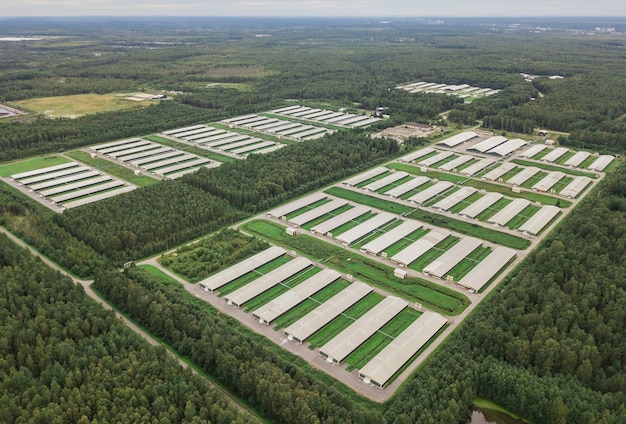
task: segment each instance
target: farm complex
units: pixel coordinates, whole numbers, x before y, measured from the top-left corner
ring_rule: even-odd
[[[273,209],[240,226],[240,230],[269,241],[273,246],[199,281],[200,297],[241,319],[245,316],[254,319],[258,331],[271,327],[270,339],[307,359],[365,395],[385,400],[408,374],[430,353],[429,347],[446,336],[523,256],[540,240],[603,175],[599,171],[609,165],[612,157],[560,150],[518,139],[468,131],[445,138],[430,147],[419,148],[389,162]],[[264,122],[260,127],[275,126],[277,122],[266,122],[258,115],[248,115],[226,123]],[[299,113],[295,107],[273,111]],[[372,395],[367,387],[378,389],[382,395]],[[437,224],[437,216],[444,218],[444,225]],[[318,359],[309,356],[312,348]]]

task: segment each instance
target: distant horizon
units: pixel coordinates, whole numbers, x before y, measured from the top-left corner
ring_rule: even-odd
[[[227,2],[188,0],[136,0],[132,2],[120,0],[84,0],[80,2],[69,0],[3,0],[3,13],[4,17],[114,17],[215,17],[258,18],[262,17],[277,18],[311,18],[315,17],[358,18],[402,17],[409,18],[490,18],[601,17],[626,17],[626,3],[622,0],[598,0],[591,2],[584,0],[527,0],[523,1],[491,0],[474,0],[470,2],[459,0],[450,0],[446,3],[436,0],[423,0],[417,3],[412,0],[396,0],[385,2],[374,0],[362,0],[357,4],[348,0],[231,0]]]

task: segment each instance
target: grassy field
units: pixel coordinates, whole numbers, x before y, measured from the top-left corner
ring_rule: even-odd
[[[507,223],[507,227],[511,229],[517,229],[530,219],[534,215],[542,208],[534,205],[529,205],[521,212]]]
[[[360,369],[365,365],[395,338],[398,336],[422,314],[411,308],[406,308],[381,328],[371,337],[348,356],[344,361],[349,364],[347,370],[350,371],[353,369]]]
[[[460,239],[456,237],[452,236],[448,236],[443,240],[436,245],[409,265],[409,268],[422,273],[423,268],[430,264],[460,241]]]
[[[102,95],[90,93],[91,94],[84,94],[27,99],[8,103],[14,107],[18,107],[33,113],[41,113],[51,117],[66,117],[73,118],[89,114],[123,110],[127,109],[144,107],[150,104],[151,100],[141,101],[133,101],[114,93],[111,93]]]
[[[522,166],[530,167],[534,167],[542,169],[549,171],[559,171],[569,175],[578,176],[586,176],[590,178],[595,179],[599,177],[595,173],[583,171],[573,168],[562,166],[558,166],[550,164],[540,162],[536,162],[526,161],[518,159],[514,159],[512,162]]]
[[[285,233],[283,226],[264,220],[254,220],[245,224],[241,229],[278,245],[297,251],[303,255],[320,262],[343,273],[353,275],[356,279],[380,288],[390,293],[404,298],[412,302],[422,303],[427,307],[439,312],[450,315],[456,315],[463,311],[469,304],[469,299],[462,294],[435,283],[417,278],[400,279],[393,276],[393,268],[357,253],[304,234],[296,236],[290,236]]]
[[[176,142],[166,138],[155,135],[148,135],[143,137],[141,137],[147,140],[159,143],[169,147],[175,148],[186,152],[194,154],[201,157],[205,157],[210,159],[224,163],[228,163],[233,162],[240,160],[229,156],[223,155],[198,147],[189,145],[182,143]]]
[[[81,150],[74,150],[76,151],[67,152],[66,155],[83,163],[91,167],[131,183],[139,187],[143,187],[156,184],[160,181],[159,180],[145,175],[136,176],[133,170],[105,159],[97,158],[92,158],[91,155]]]
[[[414,232],[405,237],[383,251],[387,254],[387,257],[392,257],[411,244],[415,242],[429,232],[429,230],[422,227]]]
[[[164,279],[173,284],[180,285],[180,283],[166,274],[161,270],[153,265],[149,265],[145,264],[146,265],[139,265],[138,268],[140,268],[144,270],[150,274],[160,278]]]
[[[354,202],[370,206],[393,213],[397,213],[436,226],[453,230],[463,234],[475,237],[491,242],[516,249],[527,249],[530,245],[530,241],[516,236],[488,228],[483,227],[473,223],[453,219],[445,216],[432,213],[393,202],[338,187],[332,187],[324,191],[326,193],[347,199]]]
[[[8,177],[12,175],[58,165],[71,162],[67,159],[59,156],[49,156],[45,157],[39,157],[23,161],[8,163],[0,166],[0,177]]]
[[[372,292],[330,322],[315,333],[307,340],[310,344],[310,348],[320,347],[329,341],[359,318],[366,313],[385,298],[384,296],[376,292]]]

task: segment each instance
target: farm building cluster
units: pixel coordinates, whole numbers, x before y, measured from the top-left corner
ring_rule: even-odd
[[[134,190],[136,187],[104,173],[74,161],[68,161],[67,163],[46,167],[11,175],[9,179],[18,185],[23,187],[45,199],[53,206],[62,210],[69,209],[91,203]]]
[[[162,132],[162,135],[178,140],[182,140],[201,148],[231,155],[235,157],[244,158],[250,154],[262,154],[271,152],[284,147],[284,144],[266,140],[245,134],[239,133],[204,125],[196,125],[194,126],[186,127]]]
[[[246,284],[224,294],[227,303],[238,308],[243,307],[253,299],[280,285],[285,287],[284,292],[253,311],[252,316],[262,324],[268,325],[317,293],[344,278],[340,273],[328,268],[321,268],[309,260],[300,256],[290,257],[288,252],[282,248],[274,246],[253,256],[202,281],[200,285],[205,291],[213,293],[229,286],[249,273],[258,272],[259,276]],[[439,314],[426,311],[398,336],[389,341],[385,349],[369,360],[359,373],[365,381],[381,388],[447,323],[447,319]],[[382,300],[319,348],[319,355],[330,363],[339,364],[410,305],[405,301],[394,296],[385,296]],[[344,280],[344,287],[327,300],[318,304],[309,312],[282,330],[286,339],[298,343],[303,343],[353,306],[375,290],[370,286],[358,281],[348,283]],[[263,274],[257,271],[262,267],[287,256],[287,261]],[[298,278],[302,280],[297,284],[293,284]]]
[[[410,93],[429,93],[454,95],[464,99],[468,98],[472,98],[490,96],[499,92],[500,90],[472,86],[468,84],[451,84],[427,82],[423,81],[409,83],[399,85],[395,88],[404,90]]]
[[[188,173],[197,171],[201,167],[218,167],[221,163],[176,149],[143,139],[135,138],[97,145],[88,148],[94,156],[101,155],[152,174],[162,178],[174,179]]]

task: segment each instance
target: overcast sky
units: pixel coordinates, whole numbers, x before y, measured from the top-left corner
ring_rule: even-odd
[[[0,17],[17,16],[292,16],[401,17],[433,17],[456,16],[476,17],[489,16],[626,16],[626,0],[366,0],[182,0],[178,2],[174,0],[1,0]]]

